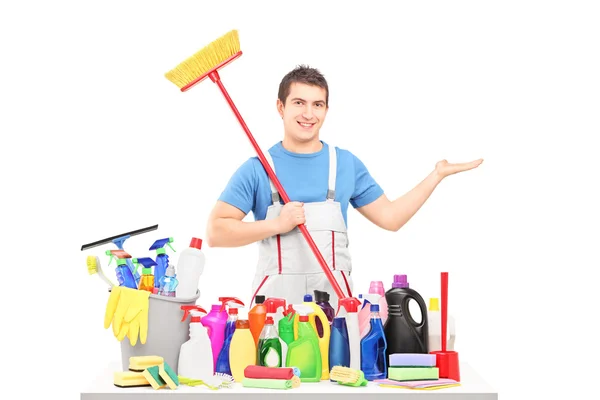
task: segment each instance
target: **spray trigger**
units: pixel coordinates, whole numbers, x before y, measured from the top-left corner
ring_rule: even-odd
[[[190,313],[190,311],[195,310],[199,311],[205,314],[206,316],[207,312],[201,307],[196,305],[184,305],[180,307],[184,312],[183,318],[182,318],[181,322],[184,322]]]
[[[239,299],[235,297],[219,297],[218,300],[223,303],[222,304],[219,312],[222,312],[227,304],[230,303],[238,304],[242,306],[244,306],[244,303]]]

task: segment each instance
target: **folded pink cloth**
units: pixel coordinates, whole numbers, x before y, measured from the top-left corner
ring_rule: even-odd
[[[267,367],[263,366],[249,365],[244,370],[244,375],[246,378],[257,379],[278,379],[291,380],[294,375],[293,368],[279,367]]]

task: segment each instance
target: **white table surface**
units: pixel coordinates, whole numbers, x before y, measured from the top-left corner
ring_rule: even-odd
[[[461,379],[461,386],[434,390],[413,390],[401,388],[386,388],[370,381],[367,386],[359,387],[349,387],[328,381],[322,381],[318,383],[301,383],[300,387],[286,390],[251,388],[245,388],[239,383],[235,383],[233,387],[228,389],[211,390],[204,386],[198,386],[192,387],[181,384],[175,391],[168,388],[156,390],[151,387],[121,388],[114,385],[113,380],[113,373],[122,370],[119,362],[110,365],[103,371],[81,393],[80,400],[138,400],[148,396],[153,400],[174,400],[207,398],[211,396],[218,400],[242,399],[247,400],[257,400],[267,397],[287,395],[293,396],[295,400],[307,399],[314,400],[322,399],[333,400],[343,400],[350,396],[363,396],[368,399],[377,399],[385,397],[396,396],[404,400],[417,399],[422,400],[448,400],[452,399],[481,400],[498,400],[498,394],[475,370],[466,363],[461,363],[460,367]]]

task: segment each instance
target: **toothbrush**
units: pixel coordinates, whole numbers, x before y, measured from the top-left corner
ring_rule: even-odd
[[[115,285],[108,279],[104,273],[101,268],[100,260],[98,256],[89,255],[87,258],[87,266],[89,275],[98,274],[101,279],[105,281],[111,289]]]

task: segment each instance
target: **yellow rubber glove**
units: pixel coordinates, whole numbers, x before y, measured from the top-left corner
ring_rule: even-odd
[[[137,343],[138,335],[139,334],[141,345],[146,343],[148,327],[149,297],[150,293],[151,292],[143,290],[138,290],[134,297],[134,299],[125,316],[121,332],[123,332],[123,329],[127,329],[126,333],[130,340],[130,343],[133,347]],[[124,327],[128,325],[128,329]]]
[[[114,336],[120,341],[127,335],[132,345],[137,344],[137,333],[141,332],[142,344],[145,343],[147,334],[147,326],[148,300],[150,292],[121,286],[117,286],[112,288],[107,304],[104,321],[104,326],[106,330],[112,323]],[[137,319],[141,313],[141,319]]]

